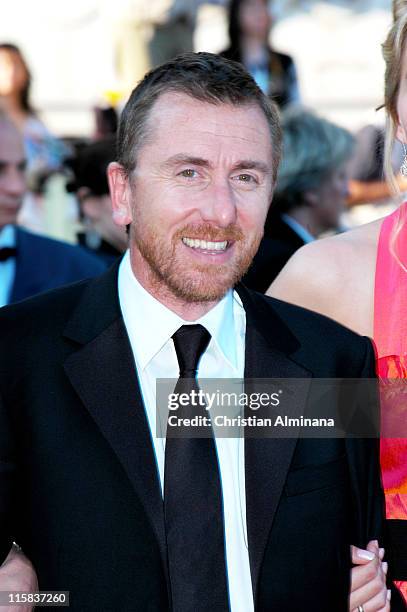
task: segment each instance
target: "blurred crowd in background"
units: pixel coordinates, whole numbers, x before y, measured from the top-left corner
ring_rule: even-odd
[[[100,91],[100,97],[90,110],[93,125],[90,130],[73,129],[65,121],[51,127],[32,95],[35,79],[47,80],[47,61],[35,62],[35,71],[26,48],[14,39],[0,41],[0,109],[16,126],[24,142],[26,161],[25,175],[18,192],[21,202],[17,223],[29,231],[77,244],[107,265],[126,249],[127,235],[112,223],[106,171],[107,165],[115,159],[115,134],[121,109],[128,93],[145,71],[183,52],[197,50],[214,50],[213,37],[224,46],[215,50],[225,57],[242,63],[260,86],[280,107],[284,130],[284,157],[265,230],[265,235],[254,264],[244,280],[253,288],[264,292],[293,252],[304,244],[328,233],[344,231],[355,223],[386,214],[394,205],[382,171],[384,128],[379,110],[377,119],[373,124],[360,125],[350,131],[331,120],[333,115],[313,106],[307,93],[313,87],[302,68],[312,40],[303,40],[296,54],[289,54],[280,48],[282,36],[274,37],[274,25],[286,18],[294,19],[294,37],[297,14],[332,8],[367,22],[369,9],[382,15],[384,33],[390,18],[390,2],[330,1],[316,3],[299,1],[235,0],[130,0],[119,3],[129,18],[116,33],[116,45],[106,72],[113,75],[111,90]],[[399,168],[404,153],[397,148],[394,152],[394,169]],[[92,20],[92,10],[105,3],[89,3],[88,19]],[[353,93],[351,83],[345,92],[351,106]],[[96,59],[95,71],[103,70],[103,58]],[[366,46],[361,43],[360,57],[354,57],[355,62],[361,61]],[[404,178],[398,177],[400,188],[407,189]],[[219,36],[219,23],[224,28],[225,37]],[[89,52],[84,48],[78,51],[85,57]],[[328,47],[318,51],[321,56],[328,52]],[[361,207],[370,212],[358,216]],[[332,44],[337,46],[338,40],[333,37]]]

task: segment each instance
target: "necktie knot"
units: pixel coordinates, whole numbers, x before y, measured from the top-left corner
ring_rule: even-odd
[[[179,376],[182,378],[195,378],[200,358],[205,351],[209,343],[211,336],[209,332],[200,324],[183,325],[172,336],[177,356],[180,371]]]
[[[0,249],[0,262],[4,262],[8,260],[10,258],[15,257],[17,252],[15,247],[3,247],[1,248]]]

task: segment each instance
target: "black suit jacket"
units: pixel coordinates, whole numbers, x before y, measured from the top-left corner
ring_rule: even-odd
[[[10,296],[9,303],[15,302],[66,284],[99,275],[106,269],[107,265],[81,248],[64,242],[35,234],[16,226],[16,245],[17,249],[16,264],[16,271]]]
[[[14,538],[36,566],[41,590],[70,590],[72,611],[168,611],[169,589],[167,572],[163,507],[154,453],[131,350],[118,303],[116,265],[100,278],[57,290],[1,310],[0,315],[0,553],[4,558]],[[256,612],[304,610],[342,612],[346,611],[350,564],[349,543],[364,546],[370,538],[381,537],[383,506],[376,440],[301,440],[293,439],[245,439],[245,451],[248,545]],[[373,377],[374,357],[370,343],[318,314],[239,288],[247,316],[245,377]],[[297,395],[293,416],[302,412],[307,398]]]
[[[249,288],[260,292],[265,293],[271,284],[283,268],[292,255],[305,244],[303,239],[282,219],[280,215],[272,215],[266,227],[266,232],[260,244],[257,252],[248,271],[241,281]]]

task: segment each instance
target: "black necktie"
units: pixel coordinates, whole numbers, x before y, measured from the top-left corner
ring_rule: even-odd
[[[15,257],[17,252],[16,248],[12,247],[2,247],[4,248],[0,248],[0,262],[4,262],[8,260],[10,258]]]
[[[209,437],[192,437],[195,431],[184,433],[183,437],[167,437],[165,454],[164,501],[169,570],[174,612],[229,612],[225,556],[223,508],[221,485],[215,444],[210,426]],[[187,325],[180,328],[173,336],[180,372],[174,393],[188,393],[199,390],[196,379],[198,363],[210,340],[209,332],[202,325]],[[197,415],[208,417],[205,407],[188,405],[178,408],[177,417]]]

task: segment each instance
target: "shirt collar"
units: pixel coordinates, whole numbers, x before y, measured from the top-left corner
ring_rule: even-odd
[[[0,231],[0,248],[10,247],[12,248],[16,246],[16,236],[15,227],[12,225],[5,225]]]
[[[305,244],[315,241],[315,237],[305,228],[293,218],[286,214],[282,214],[281,216],[284,222],[303,240]]]
[[[147,291],[143,288],[134,275],[131,266],[129,250],[127,251],[119,267],[118,284],[119,300],[124,320],[131,342],[135,349],[139,366],[143,370],[171,337],[180,326],[192,323],[184,320],[157,300]],[[234,308],[234,300],[241,304],[240,300],[235,291],[229,290],[223,298],[205,315],[193,323],[200,323],[211,333],[211,342],[215,342],[225,359],[235,368],[237,367],[237,359],[235,343]]]

